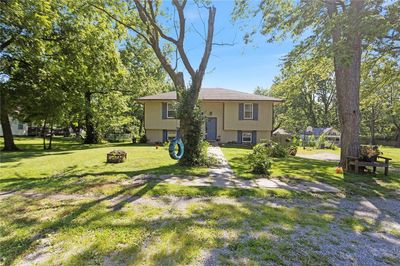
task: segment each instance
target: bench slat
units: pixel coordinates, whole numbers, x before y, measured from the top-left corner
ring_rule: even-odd
[[[367,166],[384,167],[388,167],[388,164],[382,163],[372,162],[368,162],[358,161],[357,165],[362,166]],[[349,162],[349,164],[353,165],[357,164],[353,161]]]

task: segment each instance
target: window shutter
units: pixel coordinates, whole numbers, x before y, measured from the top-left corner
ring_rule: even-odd
[[[163,142],[167,142],[168,140],[168,131],[167,130],[163,130],[162,140]]]
[[[239,120],[243,120],[244,114],[244,105],[243,103],[239,103]]]
[[[253,105],[253,120],[258,120],[258,105],[259,104],[255,103]]]
[[[242,131],[238,131],[237,134],[238,132],[237,138],[237,142],[238,144],[242,144]]]
[[[257,131],[252,131],[252,144],[256,144],[257,142]]]
[[[167,119],[167,104],[168,103],[164,102],[162,104],[162,119]]]

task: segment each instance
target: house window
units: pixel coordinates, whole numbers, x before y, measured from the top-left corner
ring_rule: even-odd
[[[253,104],[251,103],[245,103],[244,106],[244,119],[253,119]]]
[[[167,103],[167,118],[176,118],[176,106],[172,103]]]
[[[250,132],[243,132],[242,135],[242,143],[251,143],[252,141],[252,133]]]
[[[18,130],[23,130],[23,123],[22,122],[18,122]]]

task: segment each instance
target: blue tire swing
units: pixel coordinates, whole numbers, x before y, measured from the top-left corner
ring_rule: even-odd
[[[176,135],[172,140],[169,145],[169,154],[171,158],[175,160],[179,160],[183,157],[184,153],[184,143],[183,143],[179,129],[177,129],[177,131]],[[176,146],[178,146],[178,150],[176,152]]]

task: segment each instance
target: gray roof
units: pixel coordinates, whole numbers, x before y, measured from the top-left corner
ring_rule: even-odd
[[[331,127],[327,127],[329,128],[313,128],[312,131],[309,131],[305,133],[310,135],[312,135],[310,134],[316,135],[318,136],[326,133],[335,128]]]
[[[258,95],[232,90],[220,88],[202,88],[200,91],[199,98],[200,100],[209,101],[269,101],[278,102],[283,101],[280,99],[267,96]],[[172,91],[155,95],[145,96],[137,99],[140,101],[146,101],[169,100],[176,100],[176,91]]]

